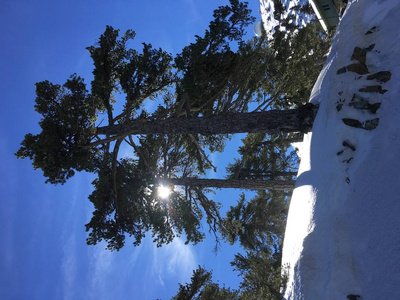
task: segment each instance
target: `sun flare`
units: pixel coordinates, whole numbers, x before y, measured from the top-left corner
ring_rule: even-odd
[[[157,190],[158,194],[159,197],[163,199],[167,199],[171,193],[171,189],[170,188],[166,186],[160,185]]]

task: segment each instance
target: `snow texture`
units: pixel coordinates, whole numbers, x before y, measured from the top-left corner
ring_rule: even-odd
[[[349,2],[347,9],[337,29],[327,61],[314,87],[310,102],[320,105],[311,133],[306,135],[300,147],[301,160],[297,183],[291,201],[283,249],[283,265],[287,270],[289,277],[284,299],[335,299],[372,299],[400,299],[400,158],[400,84],[400,0],[354,0]],[[357,46],[365,55],[368,74],[353,68],[348,65],[362,65],[363,56],[355,56]],[[372,79],[367,77],[381,71],[388,71],[380,74],[391,74],[390,80],[384,78]],[[375,86],[372,92],[365,86]]]
[[[279,22],[279,21],[274,18],[275,5],[273,0],[259,0],[260,4],[260,11],[262,20],[267,36],[271,37],[275,30],[278,25],[283,32],[284,29]],[[280,0],[286,9],[286,12],[281,16],[283,20],[289,16],[293,15],[296,17],[291,22],[295,23],[295,25],[299,26],[303,26],[310,21],[311,16],[301,13],[296,12],[291,9],[294,7],[300,5],[302,6],[308,3],[308,0]]]

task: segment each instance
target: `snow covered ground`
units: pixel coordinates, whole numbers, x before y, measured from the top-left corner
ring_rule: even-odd
[[[329,56],[312,93],[311,102],[319,103],[320,107],[311,133],[306,136],[300,148],[301,161],[296,188],[292,197],[283,249],[283,265],[287,268],[289,279],[284,299],[363,299],[400,299],[400,101],[400,0],[352,0],[349,4],[335,35]]]

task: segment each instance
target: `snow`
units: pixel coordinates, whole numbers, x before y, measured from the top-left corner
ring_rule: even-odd
[[[279,21],[275,19],[273,13],[275,9],[273,0],[259,0],[260,4],[260,11],[262,20],[267,36],[271,37],[275,30],[275,27],[280,25]],[[286,12],[281,16],[284,20],[287,16],[295,15],[295,20],[291,21],[300,26],[304,25],[309,22],[312,16],[306,15],[302,13],[296,13],[291,9],[298,5],[304,5],[308,3],[308,0],[280,0],[286,9]],[[285,29],[282,27],[279,28],[283,31]]]
[[[299,148],[301,159],[297,183],[291,201],[283,249],[283,265],[289,276],[284,299],[350,299],[347,295],[354,295],[353,299],[400,299],[400,186],[399,182],[400,160],[398,156],[400,152],[400,84],[400,29],[400,2],[396,0],[352,0],[349,5],[338,27],[324,68],[314,87],[310,101],[320,105],[311,134],[307,134]],[[355,47],[367,48],[373,44],[374,48],[366,53],[366,63],[369,73],[361,75],[349,71],[337,75],[338,70],[357,61],[351,59]],[[381,106],[374,114],[365,109],[361,110],[349,105],[354,94],[361,96],[372,104],[380,102]],[[362,123],[379,117],[379,125],[373,130],[351,127],[343,123],[342,118],[356,119]],[[367,76],[380,71],[391,71],[391,81],[367,80]],[[374,93],[359,92],[361,87],[381,84],[386,93]],[[373,27],[372,34],[365,35]]]

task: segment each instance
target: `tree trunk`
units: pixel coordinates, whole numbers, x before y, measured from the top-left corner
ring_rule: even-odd
[[[192,178],[160,178],[160,181],[166,184],[170,184],[182,186],[202,187],[225,188],[247,189],[254,190],[287,190],[293,190],[295,184],[295,180],[248,180],[226,179],[214,179]]]
[[[200,134],[207,135],[218,134],[267,132],[267,133],[290,132],[306,132],[311,129],[318,106],[309,103],[296,109],[284,110],[272,110],[263,112],[241,113],[236,113],[221,115],[209,116],[194,118],[172,118],[161,120],[133,120],[125,123],[97,128],[97,135],[107,135],[115,137],[115,138],[132,134]]]
[[[249,169],[245,168],[241,168],[238,172],[240,177],[267,177],[286,176],[286,177],[293,176],[297,176],[298,171],[273,171],[271,172],[259,170]]]
[[[304,137],[303,133],[296,133],[296,136],[289,138],[287,138],[281,141],[279,140],[277,141],[283,143],[295,143],[302,142],[304,138]],[[256,143],[255,146],[264,146],[275,145],[277,142],[275,141],[262,141],[264,142]]]

